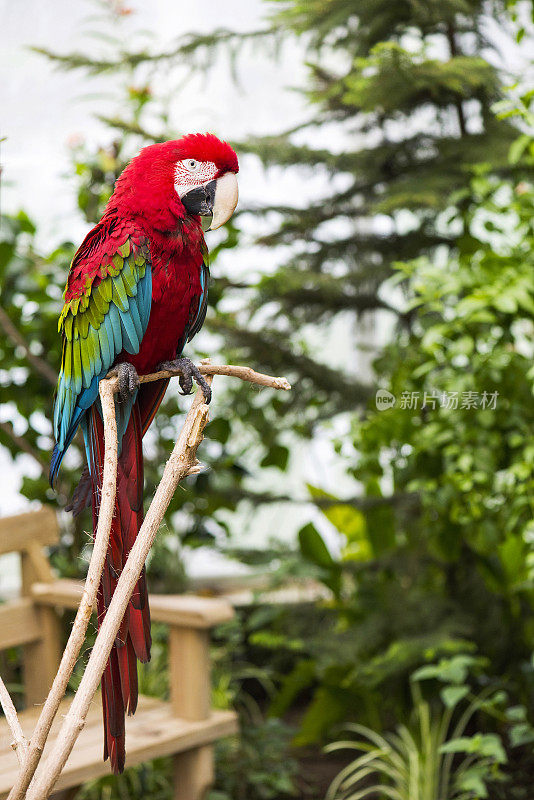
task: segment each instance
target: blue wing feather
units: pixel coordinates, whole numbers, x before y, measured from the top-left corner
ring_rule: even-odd
[[[132,323],[133,323],[138,340],[141,341],[143,336],[144,331],[139,312],[137,295],[137,291],[135,296],[134,295],[130,301],[130,312]]]
[[[119,311],[114,303],[110,303],[108,314],[114,341],[114,348],[116,353],[121,351],[118,349],[122,347],[122,332]]]
[[[130,304],[136,301],[131,297],[130,302],[126,308],[125,312],[119,312],[122,329],[122,341],[123,347],[129,354],[134,354],[139,352],[140,342],[136,332],[135,326],[131,316],[130,308]]]
[[[84,309],[76,305],[70,330],[72,338],[65,338],[62,367],[58,383],[54,412],[54,431],[57,443],[53,452],[50,469],[50,482],[54,481],[63,457],[87,411],[98,399],[98,383],[107,373],[120,353],[124,350],[132,354],[138,353],[150,316],[152,288],[151,270],[147,240],[143,244],[144,270],[135,266],[135,258],[139,251],[132,247],[130,258],[123,259],[123,266],[128,268],[129,272],[123,281],[120,273],[114,277],[103,278],[112,282],[105,293],[98,294],[98,300],[91,305],[92,293],[99,290],[99,282],[94,282],[90,289]],[[117,414],[119,441],[126,427],[135,397],[131,397],[131,403],[124,404]],[[85,309],[89,309],[88,313],[89,325],[84,327],[76,316]],[[60,328],[68,310],[66,302],[60,322]]]
[[[152,273],[151,269],[146,269],[144,276],[140,280],[138,284],[139,296],[138,308],[140,313],[143,330],[146,330],[150,314],[152,293]]]

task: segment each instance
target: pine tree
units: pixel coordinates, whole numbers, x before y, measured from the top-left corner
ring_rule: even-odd
[[[275,302],[277,319],[282,316],[288,341],[296,341],[304,324],[323,324],[348,311],[355,317],[381,308],[399,314],[380,288],[391,275],[394,262],[453,249],[460,232],[446,223],[454,205],[469,203],[465,190],[471,167],[483,160],[493,172],[508,170],[507,153],[515,131],[496,119],[490,108],[499,96],[501,80],[496,70],[480,54],[486,43],[481,31],[482,2],[424,2],[296,2],[278,16],[278,23],[288,25],[298,34],[309,36],[311,53],[309,98],[315,111],[312,128],[338,130],[346,144],[341,152],[296,144],[299,133],[267,137],[241,144],[241,148],[258,154],[265,163],[315,170],[322,167],[332,175],[345,175],[350,185],[305,208],[280,207],[281,225],[263,241],[266,245],[299,244],[299,252],[258,285],[257,306]],[[337,410],[353,406],[358,397],[345,391],[346,377],[340,376],[338,393],[329,376],[322,386],[317,382],[314,389],[324,391]],[[343,70],[327,66],[334,61],[346,63]]]

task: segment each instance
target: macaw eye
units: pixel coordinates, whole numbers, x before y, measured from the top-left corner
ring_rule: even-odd
[[[186,159],[181,162],[187,170],[192,173],[198,171],[201,163],[194,159]]]

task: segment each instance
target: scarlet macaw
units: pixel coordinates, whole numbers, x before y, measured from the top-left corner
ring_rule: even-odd
[[[209,273],[200,216],[212,216],[210,230],[219,227],[229,219],[237,205],[237,156],[229,145],[210,134],[190,134],[180,139],[146,147],[124,168],[99,223],[89,232],[74,257],[69,272],[59,326],[63,339],[62,361],[55,400],[54,417],[55,446],[51,460],[50,479],[52,485],[64,455],[80,425],[83,431],[91,484],[94,532],[98,518],[104,450],[103,425],[97,385],[113,366],[117,368],[120,388],[117,418],[119,445],[116,506],[104,571],[98,593],[98,621],[102,622],[122,569],[143,520],[143,473],[142,440],[167,389],[168,379],[140,386],[138,376],[164,366],[178,366],[183,372],[179,382],[185,394],[191,392],[193,376],[210,402],[211,390],[194,365],[181,355],[185,344],[199,331],[205,319]],[[109,756],[114,773],[123,772],[125,758],[125,713],[134,714],[137,702],[137,662],[150,660],[151,633],[145,573],[143,569],[112,649],[102,680],[104,727],[104,760]]]

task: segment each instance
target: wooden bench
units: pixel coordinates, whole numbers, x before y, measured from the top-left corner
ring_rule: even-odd
[[[152,620],[169,625],[170,702],[141,696],[136,714],[126,721],[126,767],[161,756],[173,756],[175,800],[198,800],[204,796],[213,781],[213,743],[219,738],[237,731],[236,715],[230,711],[218,711],[211,708],[209,636],[212,627],[233,617],[233,609],[226,601],[186,595],[157,595],[150,598]],[[55,579],[42,548],[58,543],[59,531],[56,516],[52,509],[44,508],[39,511],[0,519],[0,555],[18,551],[21,561],[22,589],[20,598],[0,604],[0,651],[19,645],[23,648],[25,707],[19,718],[25,734],[29,737],[56,673],[61,654],[61,636],[58,609],[77,609],[82,588],[79,582]],[[100,697],[96,697],[84,728],[57,784],[57,790],[74,788],[86,781],[109,774],[109,762],[102,761],[103,741],[102,716]],[[6,798],[18,772],[17,758],[10,745],[12,737],[4,718],[0,718],[0,800]],[[70,700],[65,698],[57,716],[48,741],[53,740]]]

